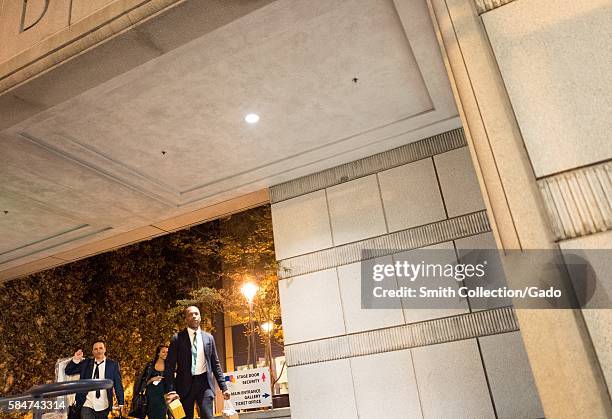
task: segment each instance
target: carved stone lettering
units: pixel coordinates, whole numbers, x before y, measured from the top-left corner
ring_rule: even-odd
[[[47,12],[50,0],[44,0],[44,6],[42,11],[38,17],[31,23],[26,26],[25,19],[26,19],[26,15],[28,8],[28,4],[29,0],[23,0],[23,5],[20,23],[20,33],[29,30],[40,22]]]

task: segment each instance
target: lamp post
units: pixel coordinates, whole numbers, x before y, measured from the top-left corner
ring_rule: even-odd
[[[275,384],[272,388],[273,395],[277,393],[275,383],[277,379],[276,373],[276,369],[274,359],[272,354],[271,341],[272,334],[275,324],[271,321],[267,321],[260,326],[266,335],[267,346],[267,350],[269,358],[269,363],[271,379],[271,383]]]
[[[248,303],[249,311],[249,321],[251,333],[250,339],[251,339],[252,365],[253,368],[257,368],[257,366],[255,340],[254,317],[253,301],[258,289],[257,285],[251,282],[247,282],[242,286],[241,291]]]

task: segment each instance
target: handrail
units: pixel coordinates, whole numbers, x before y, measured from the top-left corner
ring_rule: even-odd
[[[108,389],[113,386],[113,381],[109,379],[83,379],[75,381],[69,381],[57,383],[44,384],[35,386],[28,390],[28,393],[33,397],[55,397],[75,393],[81,393],[98,390]]]
[[[90,391],[110,389],[113,385],[113,381],[109,379],[82,379],[80,380],[38,385],[34,386],[22,394],[10,397],[0,398],[0,409],[9,406],[9,402],[23,401],[35,399],[38,400],[56,397],[76,393],[85,393]],[[40,416],[35,414],[35,417]],[[36,412],[37,414],[42,412]]]

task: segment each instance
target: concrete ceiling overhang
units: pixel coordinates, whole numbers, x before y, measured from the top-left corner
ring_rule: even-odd
[[[191,0],[88,53],[0,97],[0,113],[4,113],[0,135],[0,279],[8,279],[161,234],[219,215],[266,202],[267,187],[414,141],[461,125],[424,0],[279,0],[248,8],[243,1],[227,2],[232,19],[210,16],[197,7],[205,2]],[[262,118],[256,125],[246,124],[243,118],[249,112],[257,112]],[[123,43],[131,43],[132,48],[108,48]]]

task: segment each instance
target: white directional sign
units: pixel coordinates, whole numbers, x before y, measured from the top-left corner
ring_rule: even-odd
[[[225,380],[231,395],[230,399],[237,410],[267,407],[272,406],[272,397],[269,368],[258,368],[246,370],[231,372],[225,374]]]

